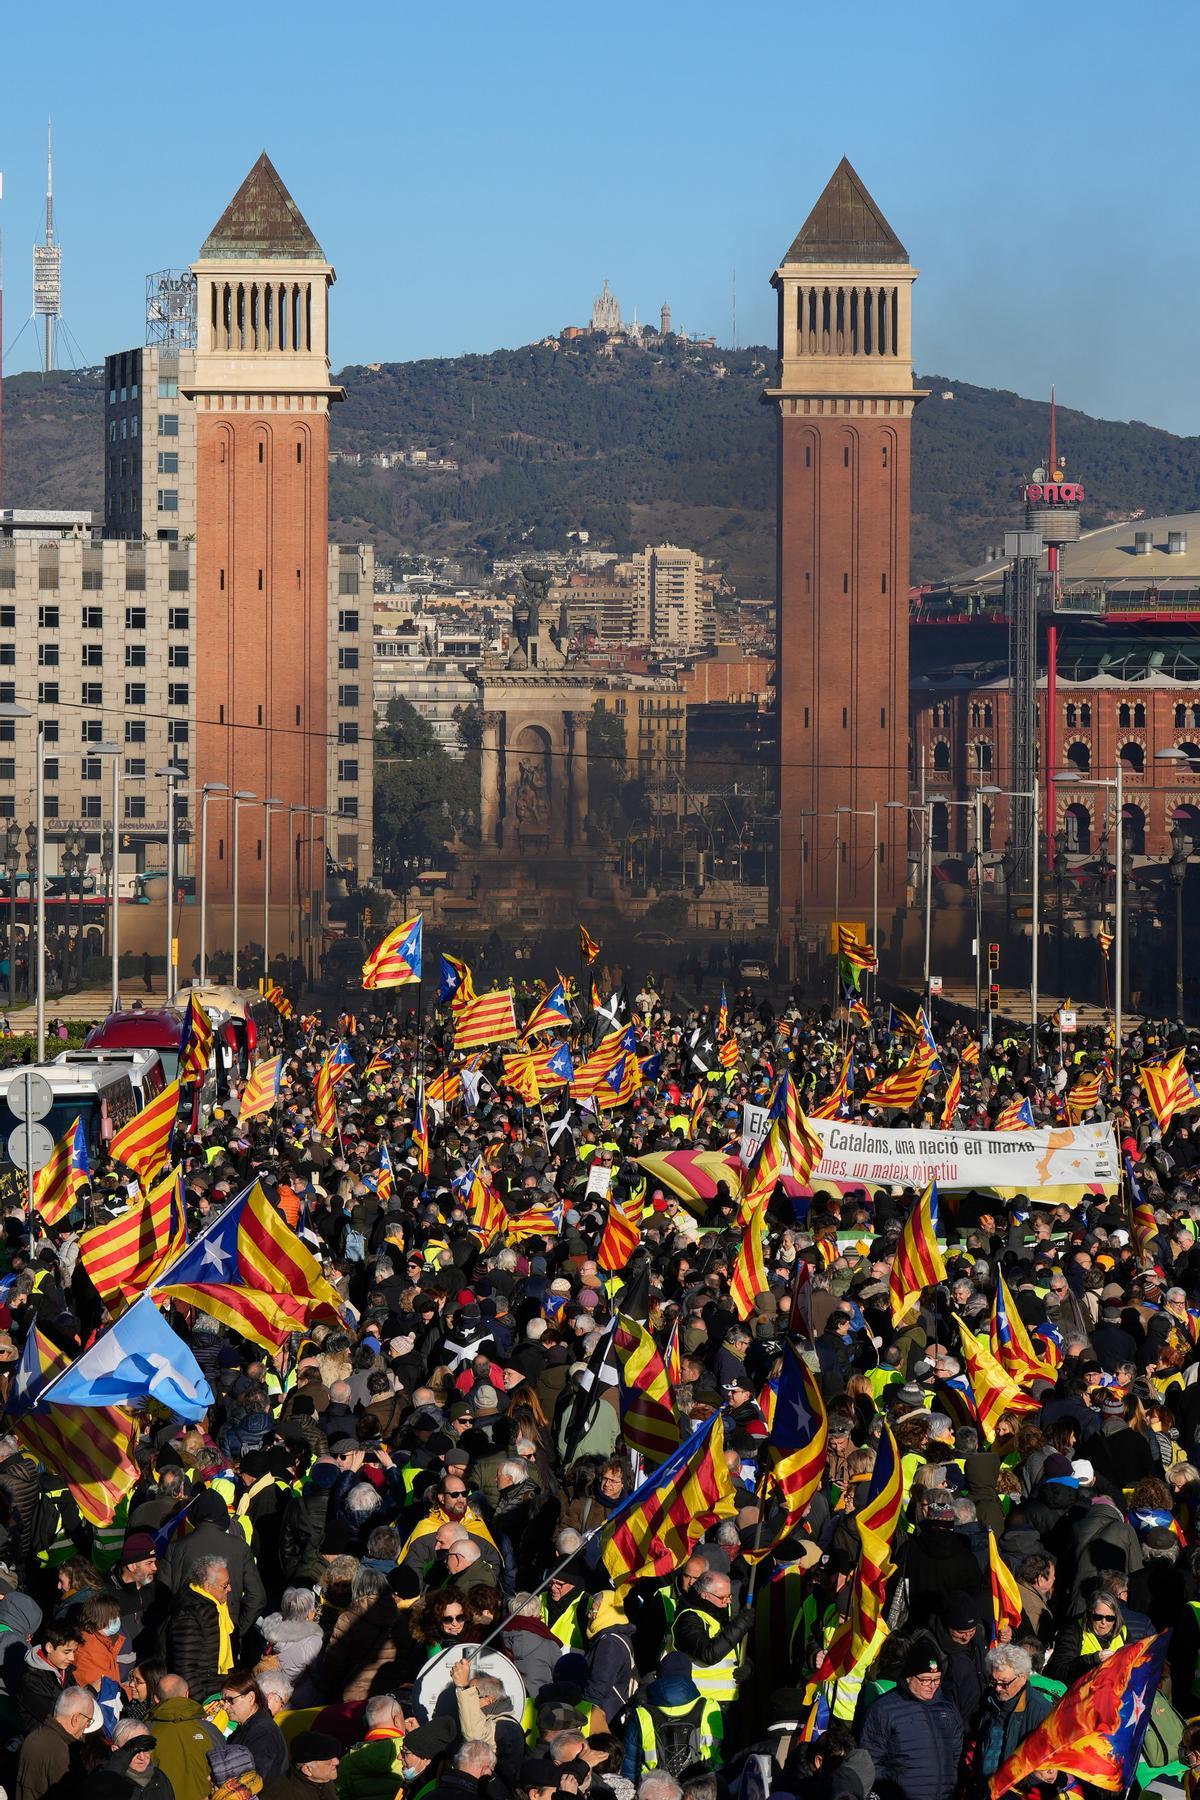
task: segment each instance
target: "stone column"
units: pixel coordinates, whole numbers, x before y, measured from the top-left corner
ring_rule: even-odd
[[[500,730],[504,715],[498,711],[482,712],[480,818],[481,844],[483,848],[495,848],[499,840],[500,800]]]
[[[564,716],[568,740],[571,748],[571,805],[569,823],[569,840],[573,848],[582,849],[587,844],[588,786],[588,723],[590,715],[587,711],[567,711]]]

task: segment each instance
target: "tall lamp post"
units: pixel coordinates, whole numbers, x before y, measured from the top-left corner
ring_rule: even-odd
[[[869,810],[843,806],[836,808],[838,815],[845,813],[855,817],[871,818],[872,822],[872,947],[876,960],[872,993],[874,999],[878,986],[878,902],[879,892],[878,883],[879,861],[878,801]]]
[[[929,1015],[930,999],[929,988],[931,972],[932,864],[932,836],[933,800],[926,800],[917,805],[896,801],[884,802],[888,809],[905,811],[907,815],[920,814],[922,818],[922,886],[924,894],[924,944],[923,983],[927,1016]]]
[[[232,932],[233,940],[232,971],[232,986],[238,987],[239,959],[239,843],[240,837],[239,822],[241,806],[258,801],[256,793],[246,790],[236,790],[233,795],[232,832]]]
[[[299,860],[300,840],[295,831],[293,820],[296,814],[307,815],[310,809],[305,805],[293,802],[288,804],[288,957],[290,965],[294,957],[295,947],[293,932],[293,912],[295,881]]]
[[[1124,809],[1123,765],[1118,755],[1116,761],[1114,778],[1079,780],[1069,771],[1059,771],[1055,782],[1069,782],[1072,788],[1112,791],[1116,823],[1115,979],[1114,1014],[1114,1048],[1113,1061],[1116,1091],[1120,1092],[1125,965],[1124,922],[1124,863],[1126,839]],[[1055,864],[1056,876],[1058,871],[1058,857],[1056,853]]]
[[[113,1012],[119,1010],[120,1000],[119,960],[120,956],[119,917],[120,784],[122,768],[122,747],[114,741],[105,741],[92,746],[92,753],[112,758],[111,809],[111,866],[109,896],[110,1007]]]
[[[1060,1000],[1064,993],[1064,943],[1065,931],[1064,908],[1064,883],[1068,868],[1066,845],[1066,832],[1060,828],[1054,834],[1055,852],[1052,865],[1057,891],[1057,916],[1058,930],[1057,953],[1057,984]]]
[[[200,827],[200,885],[199,892],[200,916],[199,982],[201,986],[206,985],[207,977],[207,806],[211,795],[226,796],[230,793],[226,783],[204,783],[201,792]]]
[[[1183,896],[1188,864],[1189,839],[1176,820],[1170,834],[1172,853],[1168,864],[1175,889],[1175,984],[1176,1018],[1182,1024],[1184,1016],[1183,927]]]
[[[166,919],[166,1005],[170,1003],[176,988],[174,904],[176,873],[175,839],[176,835],[176,789],[182,773],[177,764],[173,764],[154,770],[155,775],[166,781],[167,803],[167,896]]]
[[[17,986],[17,879],[19,868],[21,845],[21,831],[15,820],[8,820],[5,830],[5,851],[10,887],[9,938],[9,1010],[15,1010]]]
[[[263,975],[264,983],[269,979],[270,897],[271,816],[273,811],[283,809],[285,803],[276,796],[268,796],[262,801],[264,812],[263,861],[264,881],[263,944]]]
[[[36,858],[36,872],[31,866],[31,877],[36,885],[37,950],[36,955],[36,1062],[44,1063],[46,1030],[45,933],[45,742],[43,724],[39,720],[36,727],[35,822],[27,831],[30,859]],[[0,719],[28,719],[34,716],[30,709],[17,702],[0,702]]]

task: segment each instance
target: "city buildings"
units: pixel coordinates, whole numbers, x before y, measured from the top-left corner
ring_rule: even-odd
[[[711,584],[703,583],[704,561],[696,552],[673,545],[648,546],[632,559],[636,590],[636,641],[660,647],[668,645],[687,648],[715,640],[715,614]]]
[[[843,159],[775,272],[780,336],[775,380],[763,396],[777,414],[778,486],[779,919],[786,943],[798,918],[832,913],[836,896],[849,917],[862,917],[871,900],[876,857],[881,904],[903,903],[907,871],[909,435],[914,408],[922,396],[913,387],[910,333],[911,293],[917,270],[850,164]]]
[[[385,719],[389,703],[396,698],[407,700],[430,726],[437,742],[456,760],[464,755],[458,724],[460,714],[479,699],[474,677],[484,654],[483,631],[426,617],[419,619],[384,596],[374,604],[372,641],[374,706],[377,718]]]

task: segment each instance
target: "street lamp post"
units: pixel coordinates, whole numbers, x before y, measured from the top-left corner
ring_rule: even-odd
[[[167,783],[167,896],[166,919],[166,1004],[170,1003],[176,987],[175,960],[174,897],[176,874],[175,838],[176,818],[175,804],[177,784],[182,775],[177,765],[171,764],[156,770],[155,774]]]
[[[273,810],[282,809],[284,803],[277,797],[269,796],[263,800],[264,816],[263,861],[264,874],[263,953],[263,975],[264,983],[269,980],[270,888],[271,815]]]
[[[877,994],[879,949],[878,940],[878,904],[879,898],[878,879],[879,865],[878,802],[874,801],[871,809],[860,809],[842,805],[836,809],[838,814],[846,813],[854,817],[872,818],[872,947],[876,960],[876,965],[872,990],[873,997]]]
[[[43,726],[39,720],[36,729],[35,817],[31,839],[27,833],[30,855],[36,857],[37,967],[36,974],[36,1061],[41,1064],[45,1059],[46,994],[44,940],[45,912],[44,874],[45,782],[45,742]],[[0,703],[0,719],[27,719],[33,717],[32,710],[14,701]]]
[[[111,866],[109,900],[110,1007],[113,1012],[118,1011],[120,1002],[119,946],[119,855],[120,833],[119,816],[122,749],[116,741],[105,741],[92,746],[93,754],[112,757],[111,813]]]
[[[295,878],[299,860],[300,840],[296,834],[293,822],[294,814],[307,814],[309,809],[306,805],[293,802],[288,805],[288,959],[290,965],[294,959],[295,949],[293,930],[293,910]],[[289,965],[289,981],[291,973]]]
[[[1064,993],[1064,939],[1065,933],[1064,910],[1064,882],[1068,867],[1066,848],[1066,832],[1060,828],[1054,834],[1055,853],[1052,864],[1057,890],[1057,914],[1058,930],[1057,953],[1057,984],[1060,1000]]]
[[[199,979],[200,985],[204,986],[207,980],[207,805],[211,795],[226,796],[230,792],[226,783],[204,783],[201,792],[200,845],[200,924]]]
[[[1113,1059],[1115,1083],[1119,1094],[1123,1020],[1125,955],[1124,936],[1124,872],[1125,838],[1123,766],[1118,755],[1115,768],[1115,778],[1078,780],[1071,771],[1062,771],[1057,779],[1070,782],[1072,787],[1113,791],[1116,823],[1115,967],[1114,1026],[1114,1052]],[[1056,853],[1055,868],[1057,876],[1059,859]]]
[[[233,797],[232,888],[232,933],[233,937],[232,984],[236,989],[238,985],[239,959],[239,841],[240,837],[239,820],[241,806],[257,801],[256,793],[246,790],[236,790]]]
[[[1188,838],[1176,820],[1170,834],[1172,852],[1169,865],[1175,889],[1175,992],[1177,1020],[1182,1024],[1184,1015],[1183,932],[1183,895],[1188,863]]]
[[[5,848],[10,887],[9,960],[9,1006],[12,1011],[16,1005],[17,933],[17,876],[19,868],[21,836],[20,828],[14,819],[8,822],[5,833]]]

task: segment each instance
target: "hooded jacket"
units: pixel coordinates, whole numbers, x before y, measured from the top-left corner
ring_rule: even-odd
[[[175,1698],[160,1701],[151,1711],[148,1724],[156,1740],[154,1760],[170,1781],[175,1800],[206,1800],[211,1788],[211,1775],[207,1759],[207,1751],[223,1743],[224,1739],[218,1728],[205,1718],[200,1704],[193,1699]]]
[[[324,1639],[320,1624],[315,1620],[284,1620],[278,1611],[267,1615],[260,1621],[260,1630],[265,1641],[278,1660],[281,1670],[294,1685],[304,1671],[322,1650]]]

